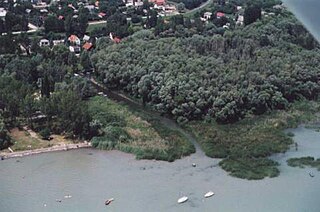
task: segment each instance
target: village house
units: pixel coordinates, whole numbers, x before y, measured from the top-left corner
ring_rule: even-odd
[[[69,51],[75,53],[77,57],[80,53],[81,51],[81,50],[79,46],[69,46]]]
[[[68,40],[71,44],[80,45],[80,39],[75,35],[70,35],[68,39]]]
[[[83,41],[87,42],[88,41],[90,40],[90,36],[86,35],[83,36]]]
[[[244,20],[244,16],[243,15],[239,15],[237,20],[236,23],[238,25],[243,25]]]
[[[81,47],[84,49],[88,51],[93,47],[93,44],[89,42],[87,42]]]
[[[216,18],[219,18],[217,19],[224,17],[225,17],[225,13],[221,12],[217,12],[216,14]]]
[[[133,6],[142,6],[143,4],[143,0],[124,0],[123,2],[125,3],[126,7]]]
[[[208,20],[211,19],[212,13],[210,12],[205,12],[203,16],[204,18],[204,19]]]
[[[149,0],[149,2],[153,3],[158,6],[163,6],[167,3],[166,2],[165,0]]]
[[[52,41],[54,46],[61,44],[64,44],[64,40],[54,40]]]
[[[50,41],[46,39],[41,39],[39,43],[39,46],[42,47],[49,46],[50,45]]]
[[[0,19],[4,19],[5,17],[7,12],[4,8],[0,8]]]

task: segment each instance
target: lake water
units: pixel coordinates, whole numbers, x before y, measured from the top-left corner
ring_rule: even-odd
[[[320,172],[310,168],[303,169],[288,167],[285,162],[287,158],[293,157],[308,156],[320,157],[320,133],[310,129],[298,128],[291,131],[297,135],[293,138],[300,145],[297,152],[293,149],[284,154],[276,154],[273,158],[280,162],[281,175],[276,178],[270,178],[258,181],[249,181],[231,177],[216,165],[219,160],[206,157],[200,154],[195,154],[172,163],[157,161],[137,160],[131,155],[115,151],[101,151],[90,149],[84,149],[65,152],[58,152],[19,158],[20,163],[15,159],[0,161],[0,212],[18,212],[25,211],[29,212],[56,211],[78,212],[113,211],[151,212],[156,211],[202,211],[234,211],[299,212],[320,212]],[[190,200],[183,204],[177,204],[177,199],[186,194]],[[210,190],[215,191],[215,196],[204,200],[203,195]],[[116,200],[108,206],[104,206],[104,200],[112,197]],[[311,170],[316,176],[312,178],[308,175]],[[65,199],[64,195],[72,195],[71,199]],[[197,167],[192,167],[192,163],[196,163]],[[62,202],[55,201],[60,198]]]
[[[319,11],[320,7],[320,1],[318,0],[282,0],[285,4],[296,16],[306,27],[314,36],[319,42],[320,40],[320,15]]]

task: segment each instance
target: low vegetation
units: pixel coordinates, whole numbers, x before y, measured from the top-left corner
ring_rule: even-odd
[[[220,163],[221,167],[233,176],[249,179],[261,179],[265,177],[275,177],[280,173],[276,166],[278,164],[268,158],[271,154],[285,152],[293,142],[290,136],[286,134],[283,130],[287,128],[295,127],[302,122],[307,122],[316,118],[316,114],[319,109],[319,103],[302,101],[294,103],[291,108],[286,111],[278,111],[259,116],[248,117],[234,124],[220,125],[213,122],[193,121],[186,125],[186,128],[193,132],[203,149],[209,157],[220,158],[225,158]]]
[[[16,128],[12,128],[14,129],[11,129],[9,133],[8,133],[11,139],[12,145],[10,148],[14,151],[34,150],[35,149],[44,148],[56,145],[66,144],[70,144],[75,142],[79,142],[79,140],[75,140],[67,139],[60,135],[52,135],[50,141],[41,139],[41,136],[38,135],[34,132],[29,133],[28,131],[22,129]]]
[[[318,171],[320,171],[320,158],[316,159],[313,157],[312,157],[308,156],[310,157],[293,158],[291,158],[287,160],[287,164],[292,167],[298,167],[303,168],[308,167],[317,168]]]
[[[187,141],[185,137],[180,133],[169,128],[163,125],[156,119],[154,119],[145,114],[137,114],[131,111],[125,106],[111,101],[103,97],[94,97],[89,100],[89,112],[93,118],[92,124],[96,125],[99,130],[99,136],[93,138],[92,141],[93,146],[100,149],[117,149],[126,152],[135,154],[138,159],[153,159],[171,161],[181,157],[195,152],[193,145]],[[142,118],[138,115],[143,115]]]

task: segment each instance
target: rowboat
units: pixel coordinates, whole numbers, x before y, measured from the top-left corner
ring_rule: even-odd
[[[105,205],[109,205],[113,200],[114,202],[114,198],[109,198],[111,199],[107,199],[105,202]]]
[[[210,197],[214,195],[214,192],[210,191],[208,192],[203,196],[206,198]]]
[[[186,196],[182,196],[184,197],[179,198],[177,202],[180,204],[181,203],[183,203],[187,201],[188,199],[188,197]]]

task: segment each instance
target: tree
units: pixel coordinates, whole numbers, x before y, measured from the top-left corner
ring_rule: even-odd
[[[8,33],[10,34],[0,36],[0,54],[14,54],[18,48],[16,41],[13,40],[13,37],[11,33]]]
[[[28,35],[26,33],[22,33],[17,36],[17,40],[16,40],[26,51],[27,55],[30,55],[30,50],[31,40],[30,40]]]
[[[12,144],[11,141],[10,137],[8,136],[8,132],[5,125],[4,120],[1,114],[0,115],[0,150],[4,149],[8,147]]]
[[[185,4],[181,2],[179,3],[178,3],[176,7],[177,9],[180,13],[184,11],[185,9]]]
[[[3,20],[1,18],[0,20],[0,34],[4,33],[6,31],[5,26],[5,24]]]
[[[157,15],[158,15],[156,11],[152,10],[148,10],[147,19],[146,24],[147,28],[151,28],[156,26],[157,22],[157,18],[158,20]]]
[[[84,70],[88,71],[92,69],[90,68],[92,68],[90,59],[89,55],[87,51],[83,51],[81,54],[80,58],[80,62],[82,66],[84,69]]]
[[[256,21],[256,20],[261,18],[261,7],[257,5],[253,5],[249,6],[245,9],[244,14],[244,24],[247,25],[248,25]]]
[[[115,14],[108,17],[106,27],[106,32],[107,34],[111,33],[115,36],[117,36],[121,38],[129,35],[128,31],[128,27],[127,20],[125,15],[119,12],[115,13]]]
[[[63,21],[58,19],[56,16],[50,15],[45,19],[44,24],[45,31],[46,33],[51,32],[62,32],[64,31],[63,22]]]
[[[88,26],[89,12],[90,11],[86,8],[80,8],[79,13],[79,15],[77,19],[77,26],[74,28],[79,34],[84,35]]]

